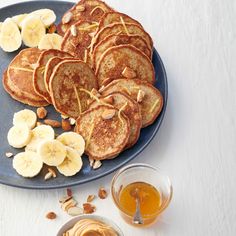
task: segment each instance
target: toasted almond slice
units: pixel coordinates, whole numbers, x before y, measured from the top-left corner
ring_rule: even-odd
[[[7,152],[5,153],[6,157],[10,158],[13,157],[13,153],[9,152]]]
[[[72,36],[76,37],[77,35],[77,30],[75,25],[72,25],[70,29]]]
[[[87,202],[92,202],[94,200],[95,196],[96,195],[89,195],[87,198]]]
[[[115,116],[116,112],[115,110],[106,110],[102,113],[102,117],[104,120],[108,120],[111,119]]]
[[[70,124],[71,125],[75,125],[76,121],[74,118],[69,118]]]
[[[69,12],[65,14],[62,19],[62,23],[64,24],[69,23],[72,18],[73,14],[70,12]]]
[[[53,175],[51,172],[48,172],[44,177],[44,179],[45,181],[51,179]]]
[[[48,170],[51,174],[52,173],[53,178],[57,178],[55,177],[57,176],[55,171],[51,168],[48,168]]]
[[[85,6],[83,5],[77,5],[76,8],[77,11],[81,12],[85,11]]]
[[[96,160],[93,164],[93,169],[97,169],[101,167],[102,166],[102,162],[100,160]]]
[[[77,205],[77,203],[72,197],[71,199],[62,204],[61,207],[64,211],[66,211],[71,207],[73,207]]]
[[[69,215],[74,216],[82,215],[83,213],[83,209],[79,207],[75,206],[74,207],[70,207],[67,212]]]
[[[71,198],[72,200],[72,196],[65,196],[59,199],[60,204],[61,203],[64,203],[70,200]]]
[[[140,103],[142,102],[145,96],[145,92],[143,90],[139,90],[137,96],[137,102]]]

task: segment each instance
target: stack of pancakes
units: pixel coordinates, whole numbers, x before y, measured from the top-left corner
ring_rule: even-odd
[[[140,133],[140,129],[152,124],[161,112],[163,104],[163,98],[159,90],[153,86],[155,82],[155,72],[151,61],[153,48],[153,43],[151,37],[144,29],[140,23],[127,15],[116,11],[100,0],[81,0],[65,13],[56,31],[64,37],[60,50],[45,50],[41,52],[37,49],[25,49],[12,61],[4,75],[4,87],[11,96],[19,101],[35,106],[43,106],[49,104],[53,104],[56,110],[62,114],[77,119],[75,130],[83,136],[86,142],[86,152],[91,159],[100,160],[115,158],[122,150],[132,147],[138,140]],[[24,67],[22,63],[26,56],[28,61]],[[24,54],[31,54],[32,58]]]

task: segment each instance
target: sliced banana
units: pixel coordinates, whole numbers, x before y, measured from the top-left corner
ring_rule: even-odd
[[[23,109],[25,110],[22,110],[18,112],[14,113],[13,120],[13,125],[16,125],[24,123],[25,124],[30,128],[28,129],[31,129],[35,127],[37,121],[37,117],[36,113],[31,110],[27,109]]]
[[[59,165],[57,167],[58,171],[65,176],[72,176],[78,173],[81,169],[83,164],[82,159],[78,152],[76,150],[67,147],[66,152],[67,150],[66,157],[63,162]]]
[[[22,28],[22,23],[24,20],[28,15],[27,13],[23,14],[20,14],[12,17],[11,19],[17,24],[20,29]]]
[[[30,142],[31,136],[31,132],[27,125],[22,123],[23,124],[18,124],[10,128],[9,132],[8,130],[7,138],[9,145],[10,145],[15,148],[21,148],[25,146]]]
[[[81,157],[84,152],[85,148],[85,143],[84,139],[80,134],[73,132],[65,132],[58,136],[57,139],[59,141],[66,146],[67,146],[76,150]]]
[[[61,48],[62,40],[63,40],[62,36],[59,35],[55,33],[51,33],[53,34],[45,34],[41,39],[38,45],[38,48],[42,50],[43,49],[56,49],[60,50]]]
[[[0,46],[3,50],[7,52],[11,52],[15,51],[20,48],[20,47],[22,43],[21,35],[19,29],[17,25],[12,19],[8,18],[3,22],[3,23],[1,27],[0,40]]]
[[[37,150],[37,152],[41,158],[44,163],[50,166],[57,166],[61,164],[64,160],[66,156],[66,147],[60,142],[56,140],[51,140],[49,141],[45,141],[40,144]]]
[[[16,171],[19,174],[24,177],[33,177],[39,174],[39,173],[43,166],[43,163],[37,153],[28,151],[29,152],[23,152],[16,154],[13,160],[13,167]]]
[[[22,23],[22,29],[21,33],[22,39],[25,45],[29,47],[37,47],[42,37],[45,35],[46,31],[44,24],[38,16],[31,15],[27,17],[26,17],[24,21]]]
[[[35,11],[34,11],[29,14],[31,17],[31,15],[36,16],[38,16],[41,20],[46,28],[47,27],[48,27],[56,21],[56,16],[53,10],[49,9],[40,9]]]
[[[53,140],[55,136],[55,133],[52,127],[48,125],[40,125],[32,130],[32,137],[29,142],[25,149],[27,151],[32,151],[36,152],[39,145],[44,141]]]
[[[3,22],[0,22],[0,32],[1,34],[1,30]]]

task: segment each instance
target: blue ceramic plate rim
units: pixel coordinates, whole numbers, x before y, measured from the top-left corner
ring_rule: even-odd
[[[51,185],[47,183],[47,185],[37,185],[36,181],[32,184],[16,184],[11,181],[11,177],[9,174],[9,180],[2,179],[0,174],[0,183],[5,185],[9,185],[9,186],[22,188],[29,189],[55,189],[69,187],[77,185],[86,183],[97,179],[107,175],[115,171],[126,164],[133,159],[143,151],[153,139],[157,133],[162,123],[165,113],[167,105],[168,95],[168,85],[166,73],[163,63],[160,56],[154,47],[153,54],[153,58],[155,58],[155,62],[153,63],[154,67],[158,67],[161,71],[162,76],[157,82],[161,79],[163,83],[164,88],[163,89],[162,94],[164,98],[164,103],[163,108],[161,113],[157,119],[152,126],[152,134],[138,150],[135,146],[130,149],[134,149],[133,153],[126,159],[122,161],[118,164],[109,169],[102,173],[94,175],[88,178],[76,181],[72,181],[69,183],[55,184],[52,180]],[[41,5],[41,8],[50,6],[50,4],[55,4],[55,2],[59,5],[68,5],[68,9],[75,3],[63,1],[26,1],[28,2],[24,2],[11,5],[5,7],[0,9],[0,13],[6,10],[16,8],[20,9],[28,4]],[[20,175],[19,178],[23,178]],[[123,154],[121,152],[120,156]],[[4,71],[0,71],[1,73]],[[157,70],[156,73],[157,75]]]

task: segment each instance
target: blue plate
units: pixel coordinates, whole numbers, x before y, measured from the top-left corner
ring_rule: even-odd
[[[14,100],[7,94],[3,88],[2,83],[0,83],[0,95],[1,93],[0,102],[0,134],[1,132],[0,141],[0,183],[16,187],[32,189],[49,189],[67,187],[84,183],[91,181],[104,176],[118,169],[134,158],[147,147],[156,134],[162,122],[166,108],[168,90],[166,73],[160,57],[156,50],[153,51],[153,64],[155,68],[156,76],[156,81],[155,85],[161,92],[164,98],[164,106],[161,113],[154,123],[150,126],[141,130],[141,134],[137,143],[130,149],[123,152],[116,158],[112,160],[103,161],[102,167],[96,170],[92,170],[89,165],[87,158],[83,157],[84,164],[82,170],[75,177],[65,177],[59,174],[58,174],[57,178],[47,181],[44,180],[45,172],[32,179],[23,178],[16,173],[12,166],[12,158],[7,158],[5,155],[6,152],[11,152],[15,154],[19,152],[19,150],[10,147],[7,141],[7,133],[12,124],[13,113],[28,107],[33,110],[37,110],[36,109],[20,103]],[[73,3],[67,2],[43,1],[32,1],[28,2],[25,2],[13,5],[0,9],[0,21],[4,21],[4,19],[8,17],[42,8],[49,8],[55,11],[58,20],[62,18],[63,13],[71,7]],[[2,74],[12,59],[18,52],[10,53],[5,53],[0,48],[0,73]],[[49,113],[48,117],[54,119],[60,119],[60,115],[56,112],[52,106],[46,108]],[[58,129],[55,133],[59,133],[63,130]]]

